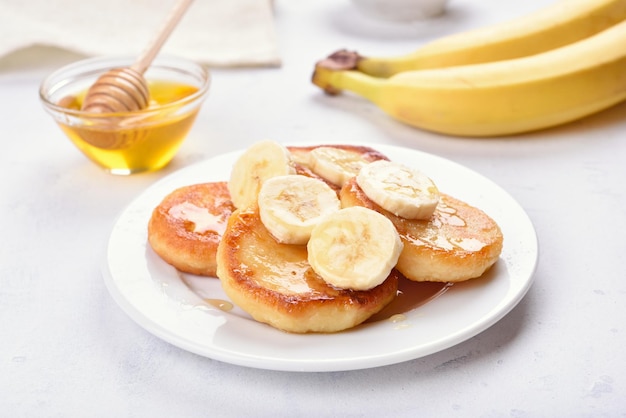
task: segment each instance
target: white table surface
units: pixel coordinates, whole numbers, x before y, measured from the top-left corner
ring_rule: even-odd
[[[364,19],[345,1],[276,2],[277,33],[284,62],[281,68],[215,69],[212,91],[189,137],[172,164],[160,172],[119,178],[105,173],[84,158],[63,135],[38,103],[37,86],[45,74],[80,57],[60,50],[33,48],[0,60],[0,112],[3,124],[0,161],[0,415],[13,417],[276,416],[485,416],[489,417],[626,416],[626,267],[626,192],[626,103],[566,126],[512,138],[467,139],[435,135],[396,123],[370,104],[353,96],[326,97],[309,81],[314,62],[342,46],[371,55],[405,53],[434,37],[524,14],[551,1],[501,2],[494,0],[451,0],[446,16],[415,25],[390,25]],[[466,342],[429,356],[394,365],[355,371],[320,373],[279,372],[235,366],[189,353],[153,336],[130,319],[108,294],[100,272],[104,247],[116,217],[132,199],[156,181],[186,165],[269,138],[290,142],[346,139],[411,147],[456,161],[492,179],[515,197],[536,225],[541,255],[533,286],[518,306],[498,323]]]

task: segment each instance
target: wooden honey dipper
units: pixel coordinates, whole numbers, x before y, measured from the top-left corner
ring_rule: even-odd
[[[149,92],[147,83],[143,75],[146,70],[151,64],[157,54],[192,2],[194,0],[179,0],[170,13],[168,17],[154,39],[145,50],[130,67],[113,69],[100,76],[88,90],[82,105],[81,110],[92,113],[104,113],[131,112],[147,108],[149,101]],[[97,143],[103,140],[96,140]]]

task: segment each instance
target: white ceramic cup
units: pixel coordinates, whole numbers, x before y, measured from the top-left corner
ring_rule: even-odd
[[[384,20],[397,21],[407,21],[427,19],[442,14],[445,10],[447,0],[352,0],[353,4],[366,15]]]

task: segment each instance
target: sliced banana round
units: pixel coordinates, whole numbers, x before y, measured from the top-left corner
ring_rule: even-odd
[[[277,142],[269,140],[264,140],[254,144],[244,151],[234,164],[231,171],[228,187],[232,201],[236,208],[246,208],[256,203],[259,191],[263,182],[270,178],[281,175],[295,174],[296,170],[291,160],[290,154],[287,148]]]
[[[361,153],[340,148],[320,146],[310,151],[309,162],[312,171],[326,180],[338,186],[342,186],[350,179],[357,175],[361,168],[368,164],[369,160],[365,159]]]
[[[397,216],[408,219],[430,219],[437,206],[440,195],[438,189],[432,180],[420,171],[396,162],[380,160],[371,163],[362,168],[356,177],[356,182],[366,195],[370,199],[381,207]]]
[[[312,230],[321,218],[340,209],[340,202],[336,192],[321,180],[300,175],[286,175],[269,178],[262,185],[258,197],[259,214],[263,224],[278,242],[289,244],[307,244]]]
[[[314,271],[328,283],[339,288],[358,290],[366,290],[376,287],[386,279],[396,264],[403,247],[399,234],[390,220],[380,213],[364,207],[355,206],[342,209],[323,218],[313,229],[307,246],[308,256],[308,261]]]

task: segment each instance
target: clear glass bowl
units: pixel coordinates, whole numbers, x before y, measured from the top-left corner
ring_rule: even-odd
[[[98,57],[79,61],[61,68],[44,79],[40,87],[39,94],[44,107],[78,149],[91,160],[110,173],[122,175],[157,170],[168,164],[178,151],[194,122],[196,116],[208,93],[211,81],[209,72],[201,65],[185,59],[173,57],[157,57],[144,75],[149,85],[151,102],[148,108],[139,111],[112,113],[89,113],[80,110],[80,104],[87,90],[100,75],[113,68],[128,67],[134,62],[135,57]]]

